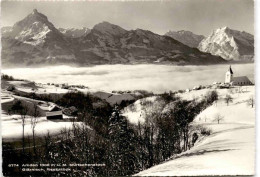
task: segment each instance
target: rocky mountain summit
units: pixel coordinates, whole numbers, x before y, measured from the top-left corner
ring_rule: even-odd
[[[207,52],[212,54],[213,55],[221,56],[223,58],[227,60],[244,61],[248,61],[253,60],[254,54],[254,36],[246,32],[242,32],[228,28],[229,27],[225,27],[214,30],[208,37],[201,41],[198,48],[203,52]]]
[[[5,30],[5,32],[2,32],[2,64],[4,65],[8,64],[23,65],[40,64],[46,62],[52,63],[53,61],[58,62],[60,61],[75,60],[74,52],[71,50],[70,43],[59,30],[57,30],[53,24],[49,22],[46,16],[40,13],[35,9],[34,11],[22,20],[14,24],[14,26],[8,30]]]

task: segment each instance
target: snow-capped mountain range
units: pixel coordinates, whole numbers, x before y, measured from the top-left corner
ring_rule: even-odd
[[[50,22],[46,16],[40,13],[36,9],[22,20],[16,23],[11,27],[6,27],[2,28],[2,66],[17,65],[35,65],[58,64],[75,64],[79,65],[100,64],[127,64],[150,63],[173,64],[216,64],[226,62],[223,58],[206,53],[190,47],[172,38],[165,35],[159,35],[149,31],[141,29],[131,30],[126,30],[119,26],[107,22],[103,22],[96,25],[91,29],[86,28],[78,29],[58,29]]]
[[[201,41],[198,47],[200,51],[211,53],[211,54],[220,56],[225,59],[228,60],[242,61],[249,60],[253,60],[254,54],[254,36],[246,32],[242,32],[235,30],[233,30],[227,27],[223,27],[215,30],[206,38]]]
[[[199,44],[205,37],[206,36],[201,35],[197,35],[189,31],[182,30],[180,31],[170,31],[165,34],[166,35],[173,38],[174,39],[179,41],[188,46],[193,48],[197,48]]]

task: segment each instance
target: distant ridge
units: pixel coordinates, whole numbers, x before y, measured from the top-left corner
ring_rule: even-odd
[[[106,22],[102,22],[96,25],[91,29],[84,28],[80,29],[58,29],[50,22],[46,16],[35,9],[33,12],[20,21],[15,23],[13,27],[2,28],[2,66],[9,66],[14,65],[20,66],[37,65],[70,64],[84,65],[107,64],[133,64],[146,63],[183,65],[187,64],[198,65],[222,63],[226,61],[220,57],[211,55],[211,54],[202,52],[195,48],[191,48],[176,40],[170,37],[156,34],[150,31],[141,29],[131,30],[126,30],[119,26]]]
[[[206,36],[201,35],[197,35],[189,31],[182,30],[180,31],[170,31],[165,34],[166,35],[173,38],[173,39],[177,40],[190,47],[197,48],[199,44],[205,37]]]

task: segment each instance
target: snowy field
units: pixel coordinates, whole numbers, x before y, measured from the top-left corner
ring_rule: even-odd
[[[255,168],[255,109],[248,105],[246,101],[250,97],[255,95],[255,86],[249,86],[247,87],[242,87],[245,92],[232,94],[226,89],[219,89],[217,90],[220,95],[220,99],[217,104],[212,105],[200,113],[194,120],[194,124],[198,124],[203,125],[212,130],[211,135],[202,138],[189,150],[165,162],[143,171],[137,174],[139,176],[178,176],[211,175],[253,175]],[[188,93],[184,93],[182,96],[189,99],[190,95],[202,95],[202,90],[198,91],[193,91]],[[230,94],[233,98],[233,102],[227,106],[223,99],[226,94]],[[223,120],[218,124],[214,119],[217,114],[223,115]]]
[[[1,110],[1,131],[2,137],[4,142],[10,141],[14,141],[21,140],[22,136],[22,125],[21,116],[19,115],[9,115],[3,110]],[[62,129],[71,129],[73,125],[73,123],[66,120],[70,117],[63,115],[64,119],[62,120],[49,120],[48,121],[46,117],[39,117],[38,120],[35,130],[36,136],[40,137],[45,136],[48,132],[52,135],[55,135],[60,133]],[[32,99],[16,96],[12,95],[7,92],[2,91],[1,96],[1,103],[5,103],[10,102],[14,100],[14,98],[19,98],[25,100],[31,101]],[[26,116],[25,123],[25,136],[32,136],[31,120],[31,116]],[[75,125],[82,126],[81,122],[75,122]]]
[[[60,84],[58,83],[78,84],[88,86],[90,89],[107,91],[118,90],[124,91],[129,90],[143,90],[152,91],[156,93],[172,90],[176,90],[189,88],[193,88],[194,86],[211,84],[214,82],[223,82],[225,74],[229,67],[229,65],[192,66],[182,66],[160,65],[98,65],[100,66],[86,67],[81,67],[79,68],[67,66],[59,66],[40,68],[26,68],[4,69],[3,68],[2,73],[10,75],[16,78],[25,79],[41,83],[51,83]],[[234,72],[234,76],[238,76],[247,75],[254,83],[254,64],[233,64],[232,68]]]
[[[10,141],[21,140],[22,136],[22,124],[20,115],[15,115],[9,116],[4,113],[1,114],[2,120],[2,135],[3,141]],[[46,117],[39,117],[38,120],[35,130],[35,133],[37,137],[41,137],[45,136],[49,131],[50,135],[54,135],[58,134],[64,129],[72,129],[73,124],[72,122],[60,121],[55,121],[47,120]],[[32,136],[31,120],[29,116],[28,115],[25,121],[25,137]],[[76,122],[75,125],[81,125],[81,122]]]

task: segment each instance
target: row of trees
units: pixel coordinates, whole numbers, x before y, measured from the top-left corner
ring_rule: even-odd
[[[10,76],[5,74],[1,74],[1,80],[11,81],[16,80],[12,77],[14,76]]]

